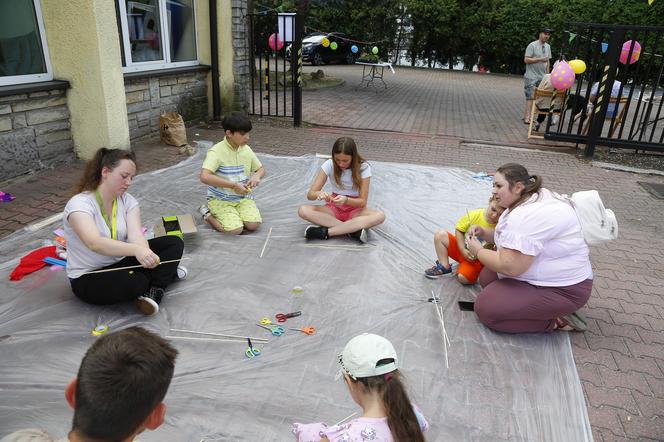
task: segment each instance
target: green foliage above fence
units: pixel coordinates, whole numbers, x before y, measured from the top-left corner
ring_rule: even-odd
[[[544,26],[554,29],[550,42],[554,54],[558,54],[564,35],[565,23],[576,22],[635,25],[664,26],[664,0],[654,0],[652,5],[646,0],[364,0],[300,0],[309,5],[305,25],[308,31],[342,32],[367,44],[359,46],[366,52],[374,45],[379,46],[381,59],[386,59],[399,46],[406,44],[408,58],[414,63],[415,59],[423,60],[431,67],[435,62],[464,61],[469,70],[482,56],[482,62],[493,72],[523,73],[523,54],[528,43],[536,39],[540,28]],[[281,11],[296,11],[297,0],[269,0],[254,4],[255,11],[277,9]],[[410,37],[406,39],[402,27],[400,36],[400,22],[410,25]]]

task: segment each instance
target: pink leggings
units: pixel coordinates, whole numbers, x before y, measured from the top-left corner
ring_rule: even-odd
[[[592,287],[592,278],[573,285],[560,287],[537,286],[521,281],[509,278],[498,279],[497,274],[485,267],[480,274],[479,281],[483,289],[477,298],[474,309],[480,321],[488,327],[496,331],[510,333],[515,333],[553,331],[555,323],[555,319],[575,312],[586,304],[590,296]]]

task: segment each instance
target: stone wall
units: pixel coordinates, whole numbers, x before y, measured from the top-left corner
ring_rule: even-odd
[[[248,110],[251,97],[251,86],[250,67],[249,63],[251,59],[250,49],[248,44],[249,40],[247,12],[247,0],[232,0],[233,45],[234,51],[233,69],[234,77],[234,103],[222,103],[222,110],[223,114],[227,108]]]
[[[64,88],[52,90],[18,94],[0,97],[0,182],[43,168],[74,160],[73,143],[70,128],[70,117]]]
[[[125,79],[125,89],[130,137],[131,141],[159,133],[159,116],[166,112],[175,111],[181,114],[186,122],[191,122],[208,119],[207,79],[207,72],[189,72],[166,76],[149,76]]]

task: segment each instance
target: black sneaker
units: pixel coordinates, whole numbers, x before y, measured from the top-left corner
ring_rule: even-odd
[[[308,226],[305,230],[305,238],[309,240],[312,239],[319,239],[326,240],[329,238],[328,231],[328,227],[316,226]]]
[[[136,305],[139,309],[144,315],[149,316],[156,314],[159,310],[159,305],[161,302],[164,295],[164,289],[157,287],[152,287],[143,295],[138,297],[135,301]]]
[[[368,240],[368,234],[367,229],[362,229],[355,232],[348,234],[349,237],[357,240],[361,243],[366,243]]]

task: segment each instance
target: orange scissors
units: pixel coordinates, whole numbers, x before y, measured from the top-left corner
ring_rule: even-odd
[[[316,333],[316,331],[315,327],[309,326],[308,327],[300,328],[289,328],[289,330],[293,330],[302,332],[308,335],[312,335]]]

